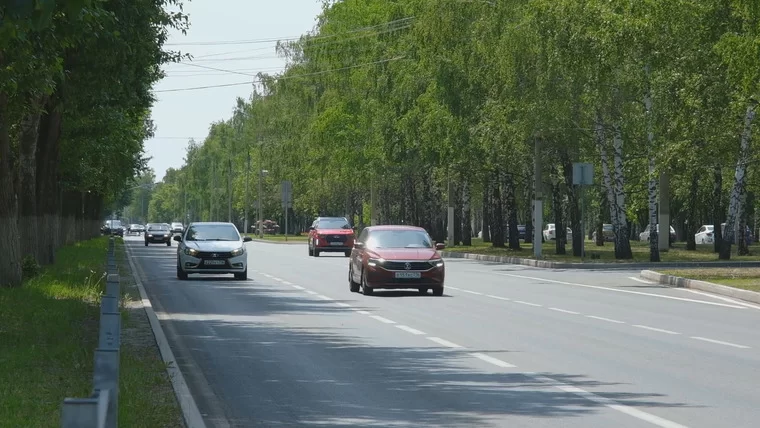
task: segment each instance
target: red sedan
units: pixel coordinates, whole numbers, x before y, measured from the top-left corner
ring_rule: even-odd
[[[368,227],[364,229],[354,244],[349,265],[349,282],[352,293],[362,291],[364,295],[371,295],[375,289],[416,289],[422,294],[426,294],[430,288],[437,297],[443,295],[444,288],[445,266],[442,258],[438,251],[446,247],[441,243],[435,244],[424,228],[409,226],[386,225]]]

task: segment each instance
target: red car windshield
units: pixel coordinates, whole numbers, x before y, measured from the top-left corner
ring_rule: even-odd
[[[432,248],[433,246],[431,238],[426,232],[417,230],[378,230],[372,232],[368,240],[368,247],[375,248]]]

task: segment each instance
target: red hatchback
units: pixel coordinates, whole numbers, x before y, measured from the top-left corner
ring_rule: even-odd
[[[443,295],[445,274],[445,266],[442,258],[438,251],[446,247],[441,243],[435,244],[424,228],[408,226],[385,225],[365,228],[354,245],[349,266],[349,282],[352,293],[362,291],[364,295],[371,295],[375,289],[416,289],[422,294],[426,294],[430,288],[437,297]]]
[[[354,245],[354,231],[345,217],[318,217],[309,229],[308,246],[308,252],[309,256],[319,257],[320,253],[325,252],[342,252],[348,258]]]

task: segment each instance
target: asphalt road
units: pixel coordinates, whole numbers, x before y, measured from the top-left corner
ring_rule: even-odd
[[[209,427],[345,426],[414,427],[757,427],[760,413],[760,308],[726,299],[642,282],[635,272],[553,271],[464,260],[447,260],[446,294],[442,297],[420,296],[414,291],[379,291],[370,297],[348,292],[347,259],[339,255],[309,258],[305,246],[249,242],[249,281],[236,281],[229,277],[195,277],[183,282],[175,278],[176,246],[143,246],[140,238],[126,237],[128,247],[180,365]]]

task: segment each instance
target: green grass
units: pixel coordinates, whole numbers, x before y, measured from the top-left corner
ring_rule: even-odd
[[[709,269],[666,270],[658,272],[666,274],[691,279],[700,280],[752,291],[760,292],[760,268],[711,268]]]
[[[60,427],[60,411],[63,399],[67,397],[88,397],[92,391],[93,352],[97,344],[99,309],[99,297],[104,287],[104,267],[107,249],[107,238],[101,237],[58,250],[56,264],[44,268],[40,275],[25,282],[22,288],[0,288],[0,427]],[[134,346],[136,334],[143,343],[145,331],[136,330],[134,316],[126,310],[122,339],[120,414],[120,426],[181,427],[178,409],[163,366],[153,344],[154,356],[149,355],[145,348]]]
[[[638,262],[649,262],[649,244],[645,242],[631,241],[633,260],[615,260],[614,255],[614,244],[608,242],[598,248],[593,241],[585,241],[585,247],[587,255],[585,262],[611,263]],[[684,243],[676,243],[668,252],[661,252],[661,261],[666,262],[699,262],[718,261],[718,255],[712,251],[713,245],[698,245],[696,251],[687,251]],[[490,243],[483,243],[481,239],[473,239],[473,246],[464,246],[448,247],[446,251],[528,258],[533,259],[533,245],[521,242],[521,250],[512,250],[505,248],[493,248]],[[566,245],[567,255],[555,255],[555,241],[543,243],[543,259],[547,260],[565,262],[581,262],[581,258],[572,256],[572,250],[570,245]],[[760,246],[754,245],[750,247],[750,256],[740,256],[732,255],[732,261],[760,261]],[[597,255],[598,259],[592,259],[591,254]]]
[[[308,234],[303,234],[301,235],[287,235],[287,241],[304,242],[308,241]],[[283,243],[286,239],[286,235],[264,235],[264,240],[277,241],[277,242],[282,241]],[[257,235],[247,234],[254,239],[261,239]]]

